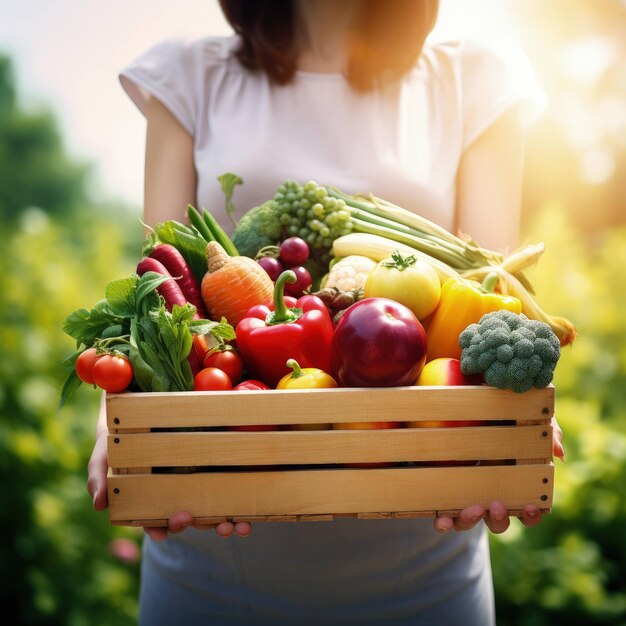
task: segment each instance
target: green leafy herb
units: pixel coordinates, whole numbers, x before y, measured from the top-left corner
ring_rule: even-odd
[[[115,280],[109,283],[105,289],[105,297],[110,311],[117,316],[124,318],[131,317],[134,313],[136,309],[135,298],[135,293],[137,285],[137,277],[130,277],[123,279]]]
[[[216,339],[221,342],[234,340],[236,336],[234,328],[227,322],[226,318],[222,317],[220,322],[200,319],[189,322],[188,327],[193,335],[197,335],[201,334],[205,335],[210,334]]]
[[[79,309],[75,311],[66,318],[62,327],[65,333],[76,339],[77,347],[81,345],[88,347],[92,346],[97,338],[101,337],[107,328],[121,323],[123,318],[111,312],[107,300],[100,300],[91,310],[83,309]]]
[[[235,338],[235,331],[224,318],[219,322],[194,318],[197,309],[188,303],[183,306],[174,305],[171,312],[167,311],[164,300],[155,290],[170,278],[151,271],[139,277],[135,276],[110,282],[105,289],[106,298],[95,305],[91,310],[79,309],[68,316],[63,325],[64,331],[76,339],[79,350],[66,360],[65,364],[70,371],[62,390],[61,406],[81,384],[74,370],[76,360],[85,347],[95,346],[105,351],[118,352],[127,355],[132,364],[135,384],[143,391],[189,391],[193,389],[193,375],[188,359],[193,346],[193,334],[207,334],[213,342],[218,344]]]
[[[63,385],[61,392],[58,408],[60,410],[72,395],[80,386],[83,383],[74,370],[72,370],[68,375]]]

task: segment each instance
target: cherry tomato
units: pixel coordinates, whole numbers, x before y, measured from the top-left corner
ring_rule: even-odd
[[[95,348],[88,348],[81,353],[77,359],[75,365],[76,375],[84,382],[88,384],[94,384],[93,373],[95,362],[99,359],[101,355],[97,355],[97,352]]]
[[[226,373],[222,370],[215,367],[206,367],[197,374],[194,379],[194,391],[217,391],[232,390],[232,382]]]
[[[240,431],[244,432],[265,431],[274,431],[280,429],[275,425],[246,425],[242,426],[234,426],[228,427],[228,431]],[[267,390],[271,388],[257,380],[250,379],[240,383],[234,387],[234,390],[254,390],[252,391]]]
[[[235,390],[251,390],[255,391],[260,390],[268,390],[271,388],[261,382],[257,380],[250,379],[240,383],[233,388]]]
[[[302,239],[298,237],[289,237],[282,242],[279,247],[279,258],[283,265],[290,268],[296,266],[302,265],[309,257],[309,248],[307,243]]]
[[[239,354],[233,350],[212,351],[203,359],[203,368],[215,367],[223,371],[228,375],[232,384],[236,384],[241,378],[243,371],[243,362]]]
[[[98,358],[93,368],[93,377],[95,384],[104,390],[111,393],[116,393],[122,391],[128,387],[132,380],[133,376],[133,369],[131,363],[124,357],[105,354]]]
[[[290,267],[290,270],[296,274],[296,283],[285,283],[285,293],[291,296],[298,297],[302,296],[305,290],[311,287],[312,283],[311,273],[303,266]]]
[[[268,274],[272,281],[276,281],[278,277],[284,270],[282,263],[277,259],[270,256],[258,258],[257,262],[265,271]]]

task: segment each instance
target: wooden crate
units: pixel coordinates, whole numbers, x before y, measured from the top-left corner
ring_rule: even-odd
[[[460,387],[406,387],[402,388],[121,394],[107,396],[109,473],[108,490],[111,523],[121,525],[160,526],[175,512],[185,510],[204,523],[232,520],[266,521],[327,520],[343,515],[365,518],[420,517],[453,514],[476,502],[487,508],[492,500],[502,500],[513,514],[519,514],[524,505],[531,502],[545,512],[550,511],[553,490],[552,435],[550,420],[554,412],[554,388],[534,389],[522,395],[485,386]],[[425,420],[483,420],[490,425],[447,428],[393,428],[381,430],[290,430],[288,425],[342,422],[419,421]],[[227,431],[225,427],[236,425],[279,425],[281,430],[262,432]],[[384,462],[393,466],[361,468],[345,467],[344,463]]]

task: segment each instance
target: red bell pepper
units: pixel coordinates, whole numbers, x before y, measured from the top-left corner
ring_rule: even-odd
[[[331,345],[333,334],[333,325],[327,309],[322,301],[316,296],[306,295],[298,299],[285,297],[283,293],[285,282],[293,283],[296,279],[295,273],[288,269],[280,275],[276,282],[273,305],[258,305],[251,308],[237,326],[236,331],[238,348],[248,370],[256,378],[274,387],[283,376],[292,370],[286,365],[287,359],[295,359],[303,367],[315,367],[329,372],[331,364]]]

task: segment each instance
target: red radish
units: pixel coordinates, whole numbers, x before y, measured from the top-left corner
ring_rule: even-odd
[[[200,318],[206,319],[207,315],[200,293],[200,286],[181,253],[174,246],[167,244],[159,244],[150,252],[149,257],[157,260],[163,265],[170,275],[174,277],[187,301],[196,307],[198,316]]]
[[[150,271],[172,278],[172,280],[167,280],[156,289],[164,299],[167,310],[171,312],[174,305],[184,306],[187,301],[180,287],[162,263],[154,258],[146,257],[139,262],[136,270],[138,275],[141,276]],[[194,377],[202,368],[202,360],[205,356],[207,347],[206,340],[203,336],[197,335],[193,335],[194,350],[191,351],[188,358]],[[199,319],[197,311],[193,318]]]
[[[184,306],[187,301],[180,287],[176,281],[173,279],[163,282],[157,289],[159,293],[163,296],[167,310],[171,312],[174,305]],[[138,275],[141,276],[150,271],[160,274],[167,277],[172,278],[171,274],[160,261],[145,256],[139,263],[136,270]]]

